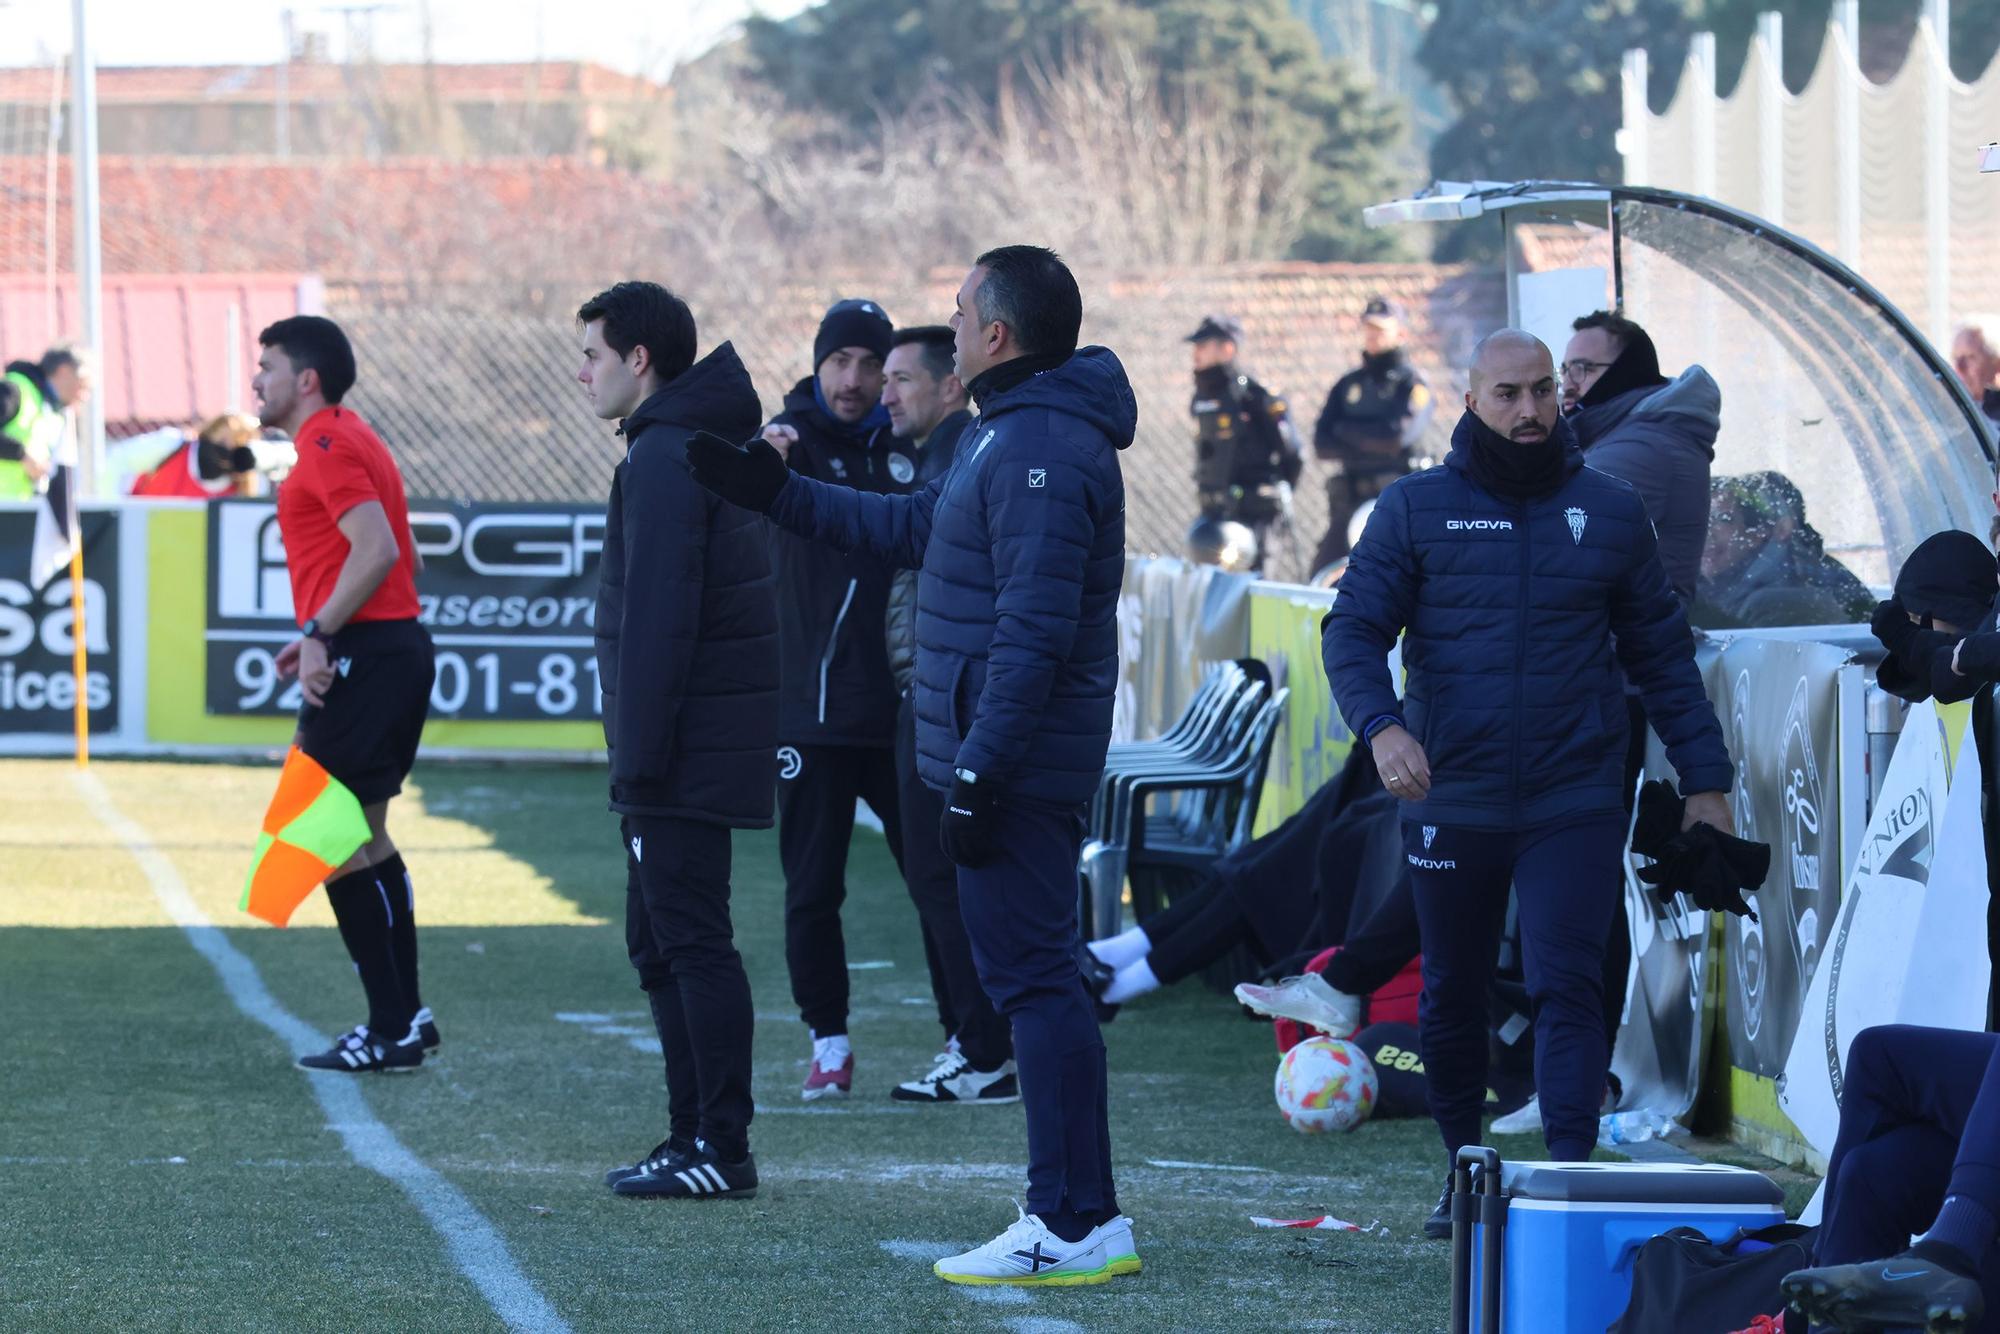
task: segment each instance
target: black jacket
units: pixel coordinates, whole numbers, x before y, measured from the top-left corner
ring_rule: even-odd
[[[1196,488],[1207,504],[1209,496],[1228,497],[1233,487],[1249,492],[1297,481],[1302,469],[1302,448],[1284,400],[1232,363],[1195,372],[1195,393],[1189,408],[1196,424]]]
[[[1321,459],[1341,462],[1348,473],[1401,473],[1407,470],[1409,451],[1420,438],[1436,405],[1425,378],[1409,362],[1405,350],[1398,348],[1376,355],[1364,354],[1361,365],[1341,378],[1332,388],[1315,428],[1314,449]]]
[[[778,588],[781,685],[778,712],[779,739],[789,745],[888,746],[892,741],[898,698],[887,662],[884,619],[892,570],[886,561],[863,553],[834,551],[772,525],[769,530],[771,564]],[[774,423],[792,427],[800,434],[788,457],[790,470],[813,480],[872,493],[909,493],[917,475],[913,458],[887,427],[843,424],[819,406],[812,376],[793,387]]]
[[[918,570],[900,568],[894,572],[885,615],[885,631],[888,660],[899,697],[914,688]],[[948,471],[956,455],[956,445],[971,417],[970,411],[960,410],[943,418],[921,445],[917,465],[917,485],[919,490]]]
[[[739,441],[757,431],[762,412],[753,384],[730,344],[725,343],[641,404],[622,425],[629,451],[614,473],[600,568],[595,637],[606,735],[611,754],[611,809],[620,813],[671,817],[736,827],[768,827],[772,822],[777,736],[777,612],[762,520],[696,485],[686,462],[686,441],[699,428]]]

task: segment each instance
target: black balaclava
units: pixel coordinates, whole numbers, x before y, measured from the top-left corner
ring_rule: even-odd
[[[1663,386],[1669,382],[1660,372],[1656,349],[1649,336],[1642,330],[1637,330],[1603,376],[1577,401],[1580,408],[1587,408],[1610,400],[1633,389]]]
[[[1994,602],[1997,587],[1995,554],[1973,534],[1949,529],[1928,537],[1913,550],[1897,574],[1894,592],[1905,610],[1925,619],[1926,628],[1934,618],[1968,631],[1980,622]]]

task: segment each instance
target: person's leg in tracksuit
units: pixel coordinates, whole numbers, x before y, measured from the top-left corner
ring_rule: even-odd
[[[1110,1166],[1105,1050],[1095,1013],[1074,957],[1079,937],[1077,863],[1083,830],[1082,813],[1002,803],[995,812],[993,858],[984,865],[959,869],[960,900],[974,959],[988,996],[1011,1024],[1027,1129],[1029,1168],[1025,1207],[1062,1235],[1065,1226],[1095,1226],[1118,1211]]]
[[[958,1037],[961,1053],[975,1070],[995,1071],[1012,1056],[1012,1041],[1007,1021],[1000,1016],[981,984],[960,905],[958,868],[946,857],[935,835],[944,814],[945,797],[922,782],[916,771],[914,717],[911,701],[906,696],[899,711],[896,755],[900,804],[905,826],[912,831],[903,859],[904,878],[924,931],[934,991],[939,992],[941,1011],[949,1007],[948,1035]]]
[[[729,908],[731,833],[726,827],[693,821],[628,815],[624,821],[628,855],[628,947],[651,1004],[666,1060],[671,1137],[682,1140],[689,1128],[725,1162],[739,1162],[748,1154],[748,1130],[753,1111],[751,1084],[753,1012],[747,975],[734,944]],[[641,925],[635,925],[630,882],[637,881]]]
[[[1624,823],[1615,817],[1526,832],[1468,830],[1406,824],[1403,833],[1422,936],[1424,991],[1420,1004],[1420,1030],[1431,1105],[1449,1156],[1479,1139],[1487,1073],[1487,1000],[1510,883],[1519,900],[1526,981],[1535,1014],[1536,1076],[1549,1152],[1556,1161],[1585,1160],[1594,1145],[1607,1056],[1602,1009],[1602,954],[1612,908],[1603,873],[1623,849]]]

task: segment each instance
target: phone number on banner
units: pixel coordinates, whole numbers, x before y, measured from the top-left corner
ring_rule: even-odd
[[[602,716],[602,696],[595,653],[584,640],[581,647],[563,639],[563,647],[552,647],[548,638],[526,644],[492,636],[437,636],[435,681],[431,693],[432,717],[472,720],[587,720]],[[284,643],[221,643],[210,640],[210,661],[229,660],[236,713],[273,715],[294,713],[303,701],[298,681],[279,676],[275,654]]]

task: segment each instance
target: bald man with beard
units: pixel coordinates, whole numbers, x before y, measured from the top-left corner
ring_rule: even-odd
[[[1586,467],[1570,426],[1559,416],[1560,394],[1550,350],[1529,334],[1509,328],[1490,335],[1476,348],[1464,410],[1444,465],[1397,480],[1381,495],[1323,625],[1323,660],[1336,702],[1353,733],[1369,742],[1385,786],[1400,799],[1404,844],[1421,928],[1424,988],[1419,1025],[1430,1107],[1450,1159],[1480,1138],[1487,1058],[1487,995],[1511,885],[1518,902],[1528,990],[1535,1006],[1536,1078],[1551,1159],[1581,1162],[1593,1147],[1610,1052],[1602,1015],[1602,959],[1615,905],[1627,826],[1622,788],[1627,733],[1624,681],[1634,683],[1687,793],[1686,818],[1729,831],[1733,765],[1694,660],[1694,637],[1657,554],[1655,536],[1639,494],[1625,482]],[[1448,1188],[1424,1228],[1431,1237],[1449,1236]],[[1385,659],[1400,635],[1406,679],[1401,699]]]

